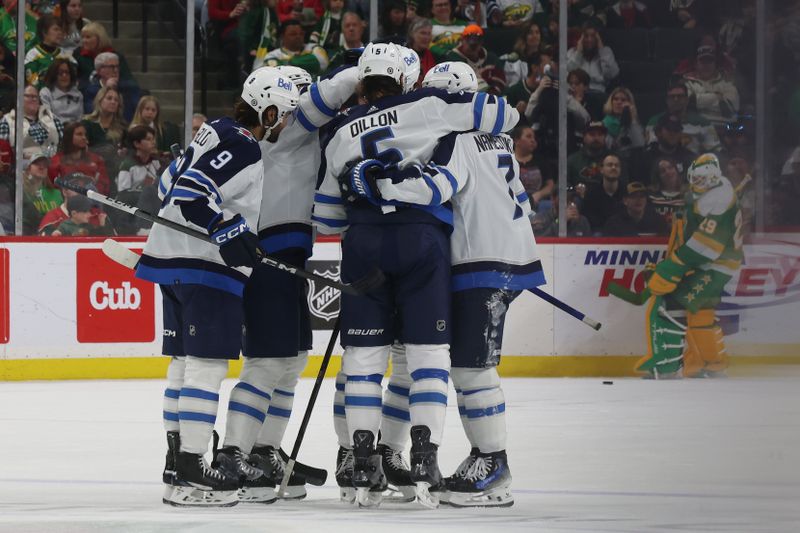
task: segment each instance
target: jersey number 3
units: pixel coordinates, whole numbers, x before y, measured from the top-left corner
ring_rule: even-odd
[[[498,168],[502,169],[506,168],[507,170],[505,177],[508,187],[508,193],[515,207],[513,219],[516,220],[522,217],[524,213],[522,208],[519,204],[511,184],[515,176],[513,165],[513,160],[511,154],[502,154],[498,156]]]

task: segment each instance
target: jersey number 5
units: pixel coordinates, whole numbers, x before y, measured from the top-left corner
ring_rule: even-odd
[[[378,143],[385,140],[395,138],[391,127],[382,127],[363,135],[361,139],[361,147],[363,156],[368,159],[376,159],[380,161],[387,167],[395,167],[402,161],[403,157],[402,153],[396,148],[391,148],[380,151],[378,147]]]
[[[511,154],[502,154],[498,156],[498,168],[502,169],[507,167],[507,171],[505,174],[505,178],[508,185],[508,193],[515,207],[513,218],[515,220],[520,218],[524,215],[522,207],[519,204],[511,184],[515,176],[513,165],[513,160]]]

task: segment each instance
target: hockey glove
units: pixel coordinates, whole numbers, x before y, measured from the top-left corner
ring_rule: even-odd
[[[686,272],[687,267],[679,262],[672,259],[665,259],[657,264],[653,273],[647,285],[653,295],[658,296],[667,294],[674,291]]]
[[[211,238],[219,247],[219,252],[225,264],[231,267],[254,267],[260,263],[259,246],[258,237],[250,231],[246,221],[238,214],[229,220],[220,222],[211,233]]]
[[[379,189],[376,182],[378,178],[382,177],[385,167],[380,161],[373,159],[367,159],[348,167],[339,179],[342,198],[349,203],[353,203],[363,198],[376,205],[381,198]]]

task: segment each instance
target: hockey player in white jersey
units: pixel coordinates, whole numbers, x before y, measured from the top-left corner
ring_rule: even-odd
[[[411,475],[418,488],[418,501],[432,507],[439,503],[428,491],[443,486],[436,455],[443,428],[449,370],[449,247],[447,236],[453,213],[440,203],[448,199],[436,193],[427,207],[389,206],[385,211],[374,206],[371,200],[371,177],[387,169],[401,179],[406,168],[429,160],[438,139],[452,132],[475,128],[496,133],[512,128],[519,116],[501,97],[470,93],[450,94],[433,88],[403,95],[402,57],[395,44],[369,44],[358,62],[365,104],[348,110],[332,122],[331,132],[325,144],[321,171],[325,176],[316,194],[313,221],[324,233],[338,233],[349,227],[343,241],[342,280],[351,280],[378,266],[386,273],[389,283],[368,298],[342,297],[342,342],[345,347],[343,370],[347,378],[345,386],[345,413],[354,453],[353,482],[360,505],[375,505],[385,484],[380,458],[374,447],[381,416],[382,378],[388,364],[389,346],[396,337],[407,346],[408,369],[413,381],[409,393],[412,446],[411,451]],[[355,202],[346,209],[340,190],[340,178],[348,200],[355,189],[368,199]]]
[[[265,473],[254,480],[245,479],[240,494],[241,501],[267,503],[276,500],[275,487],[282,481],[285,463],[280,447],[292,409],[295,387],[307,361],[307,353],[313,343],[305,280],[265,265],[255,267],[243,291],[244,319],[243,352],[245,359],[239,382],[231,392],[225,435],[221,452],[250,454],[250,461]],[[312,253],[311,213],[320,159],[320,148],[317,127],[324,125],[353,94],[358,83],[357,68],[345,68],[330,78],[313,84],[310,75],[298,67],[285,66],[276,68],[301,90],[298,106],[278,136],[273,134],[260,143],[264,171],[263,190],[258,225],[258,235],[261,247],[268,255],[303,269]],[[285,493],[277,496],[289,499],[297,499],[306,496],[305,477],[301,465],[296,465]],[[320,484],[325,481],[308,479],[310,483]]]
[[[472,448],[470,454],[447,481],[447,500],[453,506],[508,506],[514,504],[510,489],[511,478],[506,455],[505,403],[496,368],[500,361],[504,321],[508,307],[520,291],[544,284],[545,280],[528,217],[529,205],[513,154],[511,137],[474,132],[449,135],[439,144],[429,165],[420,171],[420,177],[396,183],[380,178],[376,182],[383,203],[401,202],[428,205],[435,193],[427,184],[441,184],[438,194],[445,196],[453,194],[453,179],[457,184],[458,192],[453,198],[454,230],[451,236],[453,308],[453,336],[451,344],[452,377],[457,393],[462,423]],[[474,76],[463,63],[443,63],[430,70],[423,81],[423,87],[431,86],[456,91],[473,89]],[[402,413],[404,406],[402,393],[396,393],[389,414]],[[402,416],[387,417],[385,408],[383,424],[402,425]]]
[[[250,271],[258,262],[258,240],[253,230],[258,219],[263,170],[258,142],[265,134],[274,134],[282,128],[288,115],[297,105],[299,94],[295,86],[275,69],[265,68],[253,72],[244,84],[241,99],[234,105],[234,118],[224,118],[203,124],[182,157],[172,163],[159,179],[159,194],[163,201],[159,216],[208,233],[214,243],[205,242],[156,224],[151,232],[136,271],[136,276],[161,285],[164,309],[164,330],[163,353],[172,357],[168,371],[163,414],[169,449],[164,474],[165,489],[164,502],[178,506],[227,506],[236,504],[239,477],[256,477],[261,471],[247,464],[244,455],[217,456],[215,466],[209,466],[204,459],[216,419],[220,385],[228,371],[228,360],[237,359],[241,350],[242,292]]]

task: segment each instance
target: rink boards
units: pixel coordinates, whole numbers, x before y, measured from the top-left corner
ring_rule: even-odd
[[[163,377],[167,359],[160,357],[161,331],[160,294],[155,286],[134,278],[131,272],[106,259],[100,250],[102,239],[26,239],[0,238],[0,380]],[[544,240],[538,245],[548,283],[545,290],[604,324],[598,333],[529,293],[522,294],[511,307],[504,337],[502,375],[557,376],[630,375],[634,361],[644,353],[644,310],[607,295],[606,286],[611,280],[636,290],[642,290],[644,265],[661,259],[665,249],[664,240],[618,239]],[[727,347],[736,365],[800,363],[800,247],[800,237],[772,234],[753,239],[745,247],[746,263],[728,285],[718,314],[726,334]],[[314,356],[305,374],[315,375],[339,307],[338,292],[310,283],[309,300],[314,326]],[[309,268],[324,276],[338,278],[339,242],[317,242]],[[122,239],[132,250],[143,247],[142,239]],[[338,360],[333,361],[331,372],[338,368]],[[232,373],[238,372],[238,364],[233,364]]]

